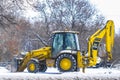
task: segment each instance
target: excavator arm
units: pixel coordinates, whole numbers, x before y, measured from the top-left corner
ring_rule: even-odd
[[[105,50],[106,48],[107,59],[110,60],[112,59],[112,50],[114,43],[114,24],[112,20],[108,20],[110,21],[107,21],[106,26],[102,29],[100,31],[100,29],[94,33],[90,38],[89,36],[88,45],[88,54],[89,62],[89,66],[92,66],[96,64],[97,62],[98,52],[99,50],[98,49],[101,42],[104,37],[105,39],[105,48],[106,46]]]

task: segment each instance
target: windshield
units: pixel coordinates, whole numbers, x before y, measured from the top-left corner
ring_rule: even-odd
[[[77,48],[76,44],[75,35],[71,33],[67,33],[65,34],[64,45],[64,49],[71,49],[76,50]]]

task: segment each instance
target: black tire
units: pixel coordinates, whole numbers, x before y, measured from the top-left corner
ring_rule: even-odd
[[[40,64],[39,67],[39,72],[44,72],[48,69],[47,68],[46,64]]]
[[[77,65],[76,60],[71,54],[62,54],[56,59],[56,66],[60,72],[72,72],[76,70],[76,65]],[[68,60],[69,63],[67,63],[65,62],[65,66],[61,65],[63,63],[64,64],[64,61],[63,60],[65,60],[65,59]],[[68,68],[65,68],[65,67],[68,67]],[[61,67],[63,66],[64,68]],[[70,65],[69,64],[70,63]],[[63,61],[63,62],[62,61]],[[67,65],[68,64],[68,65]],[[69,66],[69,67],[68,67]]]
[[[76,66],[76,69],[73,71],[79,72],[80,70],[81,69]]]
[[[39,65],[37,61],[33,60],[32,60],[28,62],[27,67],[28,72],[33,73],[35,73],[39,71]]]

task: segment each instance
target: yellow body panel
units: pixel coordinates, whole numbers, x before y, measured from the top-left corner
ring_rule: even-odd
[[[77,67],[80,67],[78,68],[83,67],[84,67],[83,62],[83,55],[82,57],[80,51],[78,51],[77,56],[77,65],[78,63]]]

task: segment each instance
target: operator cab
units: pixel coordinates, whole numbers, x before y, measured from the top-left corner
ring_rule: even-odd
[[[60,51],[65,50],[67,50],[76,51],[80,49],[79,47],[78,36],[77,34],[79,33],[75,31],[55,31],[54,33],[53,31],[53,35],[52,48],[52,57],[56,57],[59,52],[60,54]]]

